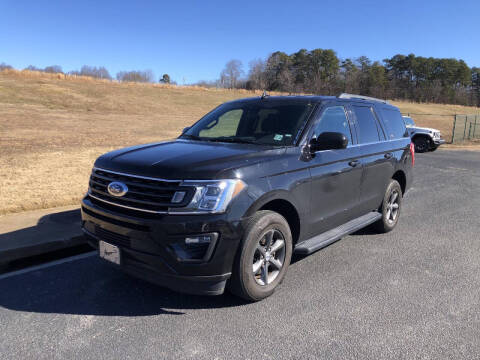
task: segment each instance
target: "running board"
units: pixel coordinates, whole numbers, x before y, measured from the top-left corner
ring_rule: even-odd
[[[371,212],[350,221],[342,225],[323,233],[297,244],[294,249],[295,254],[307,255],[312,253],[340,239],[345,236],[350,234],[373,223],[382,218],[382,213],[376,212]]]

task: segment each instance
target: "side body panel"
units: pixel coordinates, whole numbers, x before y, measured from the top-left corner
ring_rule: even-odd
[[[346,149],[317,151],[309,162],[312,184],[311,188],[312,190],[310,202],[311,204],[311,210],[308,216],[309,230],[309,235],[314,236],[320,233],[327,231],[348,221],[355,215],[359,200],[360,191],[359,191],[362,175],[362,167],[356,162],[358,159],[358,151],[355,145],[356,139],[354,132],[352,138],[353,144],[349,144]],[[318,111],[313,121],[309,132],[308,139],[312,138],[315,127],[323,112],[330,107],[344,106],[345,104],[334,101],[326,101]],[[346,108],[347,122],[351,116]]]

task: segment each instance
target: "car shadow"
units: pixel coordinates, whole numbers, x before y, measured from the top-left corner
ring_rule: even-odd
[[[372,224],[370,225],[365,227],[351,234],[351,236],[356,236],[361,235],[359,236],[372,235],[378,235],[379,233],[377,229],[376,231],[374,224]]]
[[[295,253],[292,255],[291,264],[294,264],[301,261],[306,258],[316,253],[316,252],[324,250],[342,240],[344,237],[349,236],[354,236],[352,237],[361,236],[368,236],[377,235],[379,234],[374,225],[372,224],[371,224],[353,233],[344,236],[338,240],[335,241],[325,246],[311,254],[305,255],[295,254]]]
[[[0,307],[15,311],[39,313],[48,313],[103,316],[142,316],[166,314],[175,315],[182,315],[192,309],[205,309],[239,307],[250,303],[226,292],[219,296],[200,296],[178,293],[127,275],[115,267],[96,257],[87,257],[45,268],[0,279]],[[39,221],[39,226],[51,225],[66,223],[78,218],[78,210],[51,215],[44,221]],[[375,235],[375,231],[371,226],[355,232],[351,235]],[[293,265],[312,255],[301,256],[294,254],[291,263]],[[28,228],[22,231],[29,234],[36,229]]]
[[[175,315],[183,315],[189,309],[206,309],[242,306],[249,303],[226,292],[220,296],[199,296],[177,293],[150,283],[131,277],[94,256],[6,278],[0,280],[0,306],[13,311],[44,313],[108,316],[142,316],[166,314]]]

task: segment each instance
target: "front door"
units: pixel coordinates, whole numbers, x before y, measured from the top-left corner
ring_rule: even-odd
[[[358,150],[354,145],[355,138],[352,133],[347,110],[342,103],[331,102],[324,106],[320,111],[308,138],[316,137],[324,132],[339,132],[344,134],[348,140],[347,149],[331,150],[324,150],[316,152],[310,162],[310,171],[312,184],[311,189],[310,236],[324,232],[351,220],[359,199],[359,191],[362,174],[362,167],[358,159]]]

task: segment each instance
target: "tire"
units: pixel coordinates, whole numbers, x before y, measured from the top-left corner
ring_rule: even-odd
[[[392,179],[387,187],[382,204],[380,209],[382,217],[379,221],[375,223],[375,227],[377,231],[381,233],[385,233],[389,232],[393,230],[397,224],[401,213],[402,203],[402,190],[400,185],[397,181]]]
[[[432,152],[438,149],[438,146],[437,145],[433,145],[430,149],[431,153]]]
[[[415,152],[420,153],[428,152],[430,143],[429,142],[426,138],[422,136],[419,136],[414,139]]]
[[[232,271],[232,275],[228,285],[230,292],[248,301],[259,301],[271,295],[284,278],[291,260],[292,252],[292,235],[288,224],[284,217],[277,213],[272,211],[265,210],[255,213],[248,221],[245,227],[245,232],[236,257]],[[276,251],[270,251],[276,245]],[[271,239],[270,245],[266,244],[269,239]],[[281,266],[279,270],[279,263]]]

